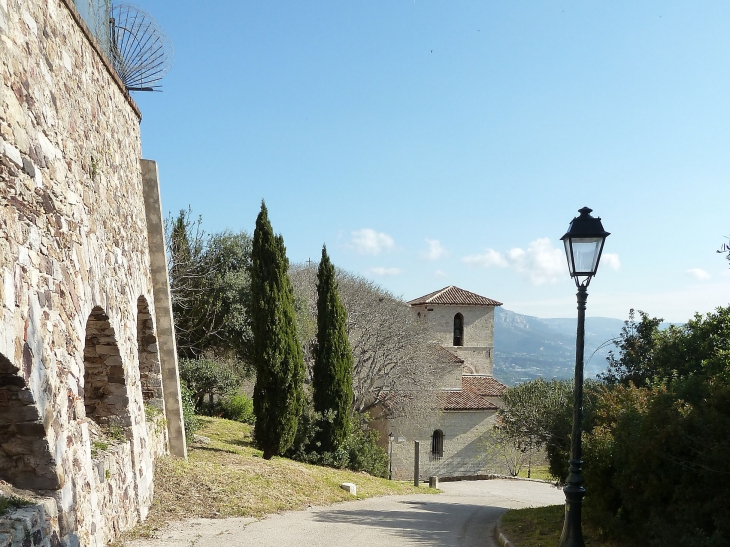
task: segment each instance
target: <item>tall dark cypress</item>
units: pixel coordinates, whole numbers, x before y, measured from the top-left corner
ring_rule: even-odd
[[[253,399],[256,421],[254,439],[263,452],[264,460],[284,453],[292,444],[303,405],[303,383],[305,367],[301,347],[297,336],[293,300],[293,292],[288,273],[288,262],[282,237],[273,233],[264,201],[257,219],[253,240],[251,274],[251,318],[253,337],[253,360],[257,376]]]
[[[353,394],[352,383],[353,359],[346,328],[347,315],[338,295],[334,268],[323,245],[321,262],[319,263],[317,289],[318,293],[317,342],[313,372],[313,401],[315,410],[323,414],[334,412],[333,421],[322,420],[322,428],[317,437],[321,451],[335,451],[347,437]]]

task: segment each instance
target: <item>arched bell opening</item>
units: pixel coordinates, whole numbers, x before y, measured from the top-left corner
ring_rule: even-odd
[[[464,319],[462,313],[458,313],[454,316],[453,337],[453,346],[464,346]]]

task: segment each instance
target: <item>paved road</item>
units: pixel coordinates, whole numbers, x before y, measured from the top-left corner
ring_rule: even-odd
[[[455,547],[494,547],[493,530],[497,520],[504,511],[511,508],[559,504],[564,502],[563,491],[545,483],[506,480],[441,483],[443,493],[436,495],[419,494],[404,496],[393,496],[341,503],[328,507],[318,507],[275,515],[259,521],[252,519],[198,519],[174,524],[159,533],[159,539],[133,542],[132,547],[168,547],[177,546],[213,547],[236,546],[281,547],[398,547],[424,546]]]

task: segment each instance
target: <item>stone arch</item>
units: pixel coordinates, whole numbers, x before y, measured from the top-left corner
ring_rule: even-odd
[[[453,346],[464,346],[464,319],[462,313],[458,313],[454,315],[453,338]]]
[[[158,348],[153,319],[149,309],[148,302],[144,296],[140,296],[137,301],[137,334],[140,380],[144,403],[163,409],[163,398],[161,368]]]
[[[100,425],[131,426],[128,395],[123,364],[113,327],[109,324],[109,318],[101,307],[96,306],[92,311],[87,321],[84,354],[84,404],[87,417]]]
[[[51,454],[44,425],[32,394],[24,378],[18,375],[19,367],[14,366],[4,355],[0,354],[0,477],[19,488],[35,490],[56,490],[61,487],[54,459]]]

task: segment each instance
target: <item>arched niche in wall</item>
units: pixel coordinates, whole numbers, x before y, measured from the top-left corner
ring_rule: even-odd
[[[147,404],[163,409],[163,398],[161,368],[158,348],[153,319],[149,309],[148,303],[144,296],[139,296],[137,303],[137,334],[139,369],[143,400]]]
[[[18,375],[19,367],[14,366],[4,355],[0,354],[0,478],[19,488],[35,490],[56,490],[60,488],[60,482],[57,473],[56,464],[51,454],[46,436],[46,432],[32,394],[24,378]]]
[[[128,396],[123,364],[113,327],[109,324],[109,318],[100,307],[94,307],[87,321],[84,354],[84,403],[86,416],[101,426],[131,426]]]

